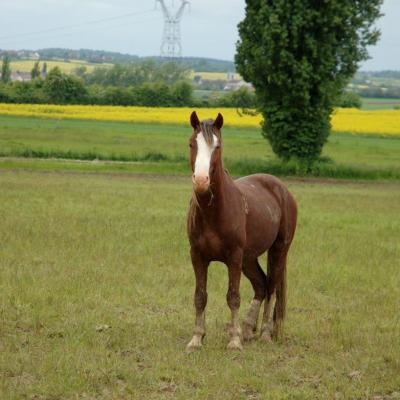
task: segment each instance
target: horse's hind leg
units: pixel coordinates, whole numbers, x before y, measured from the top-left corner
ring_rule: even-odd
[[[189,353],[201,348],[204,336],[205,336],[205,309],[207,302],[207,276],[209,263],[204,261],[197,253],[191,250],[191,257],[196,280],[196,286],[194,300],[196,311],[196,319],[193,337],[185,349]]]
[[[252,340],[255,336],[259,314],[262,302],[265,299],[267,287],[267,279],[265,274],[259,264],[257,258],[249,260],[245,260],[243,264],[243,273],[250,281],[255,293],[249,309],[243,323],[243,338],[246,342]]]
[[[286,301],[286,265],[288,249],[288,246],[281,246],[279,242],[275,242],[268,252],[267,292],[261,331],[261,338],[266,341],[271,341],[272,338],[277,338],[281,332],[285,315]]]
[[[231,253],[230,258],[227,263],[228,268],[229,284],[227,295],[227,302],[231,312],[231,321],[229,331],[230,337],[230,341],[228,345],[228,350],[242,350],[241,336],[242,334],[239,319],[240,297],[240,291],[239,293],[241,275],[243,262],[243,252],[240,248]]]

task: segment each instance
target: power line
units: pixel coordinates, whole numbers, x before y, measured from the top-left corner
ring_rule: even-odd
[[[12,39],[41,34],[44,34],[54,32],[61,30],[69,29],[83,26],[96,24],[130,17],[152,13],[156,12],[154,9],[150,10],[139,12],[134,12],[117,16],[111,17],[95,20],[88,21],[80,23],[68,25],[37,31],[23,33],[21,34],[4,36],[0,37],[0,40],[7,39]]]
[[[132,22],[136,25],[141,24],[147,24],[154,21],[160,21],[163,19],[159,16],[155,17],[148,19],[136,19],[132,20],[128,23],[120,23],[117,25],[108,25],[100,27],[93,28],[89,26],[79,26],[80,29],[72,31],[58,32],[52,34],[51,38],[56,38],[84,33],[84,32],[89,29],[91,33],[94,30],[98,30],[99,28],[103,29],[107,29],[107,32],[127,26],[132,26]],[[5,42],[2,43],[2,46],[11,46],[20,43],[24,42],[28,39],[22,38],[16,39]],[[31,40],[39,40],[50,39],[51,36],[42,36],[47,34],[43,33],[44,34],[39,35]]]

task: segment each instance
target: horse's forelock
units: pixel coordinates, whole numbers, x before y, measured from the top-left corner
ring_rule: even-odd
[[[214,135],[219,136],[218,130],[216,129],[214,125],[214,121],[210,119],[211,120],[206,120],[202,121],[200,125],[200,129],[203,134],[205,140],[207,144],[211,146],[213,144],[214,140]]]

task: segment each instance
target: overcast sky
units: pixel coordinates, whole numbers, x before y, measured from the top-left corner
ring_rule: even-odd
[[[81,48],[108,50],[144,56],[159,54],[163,27],[163,20],[160,9],[155,10],[155,0],[0,0],[0,49],[34,49],[50,47]],[[182,33],[183,55],[217,58],[232,60],[235,52],[235,44],[238,38],[237,25],[244,15],[244,0],[191,0],[191,9],[186,10],[181,27]],[[382,31],[382,38],[378,45],[370,50],[372,58],[361,67],[365,70],[400,69],[400,0],[385,0],[383,10],[386,15],[378,23]],[[180,0],[164,0],[171,8],[173,2],[176,9],[181,4]]]

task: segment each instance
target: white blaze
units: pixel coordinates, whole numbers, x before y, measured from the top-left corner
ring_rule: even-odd
[[[201,177],[209,176],[209,171],[210,167],[211,159],[213,152],[218,145],[218,139],[216,135],[213,135],[213,142],[211,145],[207,144],[207,143],[202,132],[197,135],[196,142],[197,140],[197,153],[194,172],[195,176],[203,176]]]

